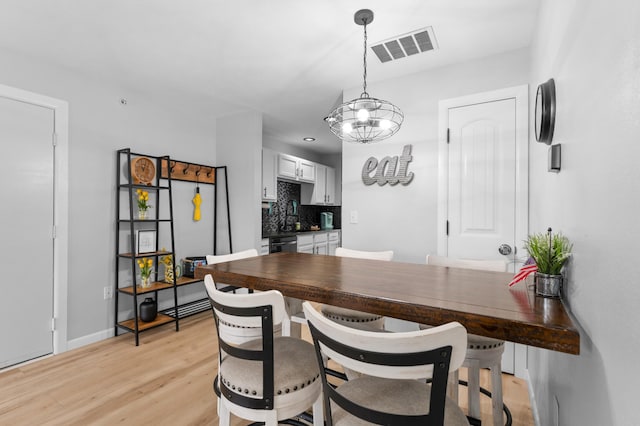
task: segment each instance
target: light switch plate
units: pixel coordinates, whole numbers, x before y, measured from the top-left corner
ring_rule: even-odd
[[[358,211],[350,211],[350,223],[353,224],[357,224],[358,222]]]
[[[548,154],[548,171],[550,172],[559,173],[561,170],[561,144],[556,144],[549,147]]]

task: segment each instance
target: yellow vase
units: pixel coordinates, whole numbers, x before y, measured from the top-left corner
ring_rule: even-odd
[[[166,265],[165,268],[165,282],[172,284],[174,281],[173,266],[172,264],[170,265]]]
[[[146,220],[148,216],[148,210],[144,209],[138,209],[138,219],[142,220]]]

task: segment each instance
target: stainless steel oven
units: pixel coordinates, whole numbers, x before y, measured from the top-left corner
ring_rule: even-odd
[[[297,252],[297,236],[287,236],[285,237],[270,237],[270,253],[287,252]]]

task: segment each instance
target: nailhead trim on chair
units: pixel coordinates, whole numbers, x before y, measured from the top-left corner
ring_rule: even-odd
[[[372,322],[380,320],[382,316],[371,317],[367,318],[353,318],[334,315],[329,314],[327,313],[323,313],[324,316],[332,320],[343,321],[347,322],[362,323]]]
[[[496,343],[492,344],[484,344],[480,345],[472,343],[468,343],[467,348],[470,349],[477,350],[481,350],[494,349],[504,345],[504,341],[497,341]]]
[[[226,326],[233,328],[237,328],[248,329],[253,328],[260,329],[256,327],[241,326],[235,325],[237,324],[232,324],[225,322],[221,320],[220,319],[220,323],[225,325]]]
[[[302,389],[306,386],[316,381],[320,377],[318,375],[312,378],[305,383],[304,382],[299,385],[293,386],[293,389],[288,388],[282,389],[276,389],[276,394],[278,395],[287,394],[293,391],[294,392],[298,390],[298,389]],[[231,383],[223,377],[221,375],[220,379],[226,386],[239,393],[249,394],[250,391],[252,395],[257,395],[257,390],[244,389]]]

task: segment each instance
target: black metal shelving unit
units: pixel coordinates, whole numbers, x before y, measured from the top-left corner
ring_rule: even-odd
[[[180,180],[214,185],[214,199],[213,254],[217,254],[217,225],[218,191],[217,184],[220,172],[224,170],[224,176],[229,250],[233,253],[232,246],[227,168],[210,166],[173,160],[168,156],[155,156],[132,152],[129,147],[117,151],[116,237],[115,308],[115,336],[120,329],[134,334],[136,346],[139,345],[139,333],[166,324],[175,323],[176,331],[179,331],[179,319],[210,309],[209,300],[206,298],[179,305],[177,289],[182,286],[202,282],[202,280],[183,276],[174,279],[172,284],[158,279],[158,258],[168,255],[173,255],[173,277],[177,276],[175,268],[176,263],[173,214],[172,180]],[[141,297],[153,294],[154,299],[158,302],[158,292],[173,290],[173,306],[159,311],[156,320],[149,322],[142,322],[138,316],[138,308]],[[154,161],[156,170],[154,185],[135,184],[131,172],[132,160],[139,157],[145,157]],[[154,217],[137,220],[134,196],[136,189],[142,189],[155,194],[156,207]],[[141,288],[138,284],[138,278],[136,272],[137,259],[151,256],[154,260],[154,270],[156,279],[149,288]],[[135,232],[141,229],[156,230],[156,251],[151,253],[135,254]],[[131,297],[133,316],[119,321],[119,310],[123,296]],[[160,228],[163,223],[169,226],[170,245],[169,250],[163,251],[159,250]],[[130,261],[132,284],[122,287],[120,274],[121,262]],[[122,252],[121,248],[120,233],[126,225],[129,229],[130,252]],[[160,217],[161,193],[168,193],[168,217]],[[123,218],[121,201],[126,195],[128,204],[128,216]],[[122,172],[124,166],[126,182],[122,182]],[[180,169],[174,171],[178,164]]]
[[[171,176],[161,181],[162,161],[170,161],[169,156],[154,156],[133,152],[128,148],[117,150],[117,174],[116,215],[117,219],[116,236],[115,309],[115,336],[121,330],[134,333],[136,346],[139,345],[139,333],[165,324],[174,323],[176,331],[179,331],[179,319],[159,312],[155,320],[148,322],[141,321],[138,314],[139,300],[141,296],[148,296],[153,294],[154,299],[158,302],[158,293],[162,291],[173,290],[174,307],[178,304],[177,282],[169,283],[159,280],[158,270],[159,258],[163,256],[171,255],[175,258],[175,245],[173,219],[172,187]],[[132,160],[139,157],[145,157],[153,161],[156,169],[155,177],[151,185],[134,183],[131,170]],[[142,189],[152,194],[156,207],[152,216],[144,219],[137,219],[134,197],[137,189]],[[154,270],[156,281],[152,282],[150,288],[143,288],[139,286],[138,277],[136,273],[136,263],[139,258],[152,258],[154,262]],[[152,230],[156,232],[155,251],[147,253],[137,254],[135,246],[136,242],[135,235],[138,230]],[[130,296],[132,303],[133,316],[123,320],[119,320],[119,310],[121,298],[125,296]],[[122,287],[120,274],[121,262],[130,262],[131,280],[131,285]],[[120,233],[123,227],[129,227],[129,252],[123,252],[121,248]],[[168,225],[169,238],[170,244],[168,250],[160,250],[160,231],[167,227],[161,224]],[[160,208],[165,192],[168,197],[168,217],[160,217]],[[123,213],[121,203],[123,196],[127,199],[128,214]],[[121,180],[123,165],[125,167],[126,183]],[[176,276],[174,263],[174,277]]]

